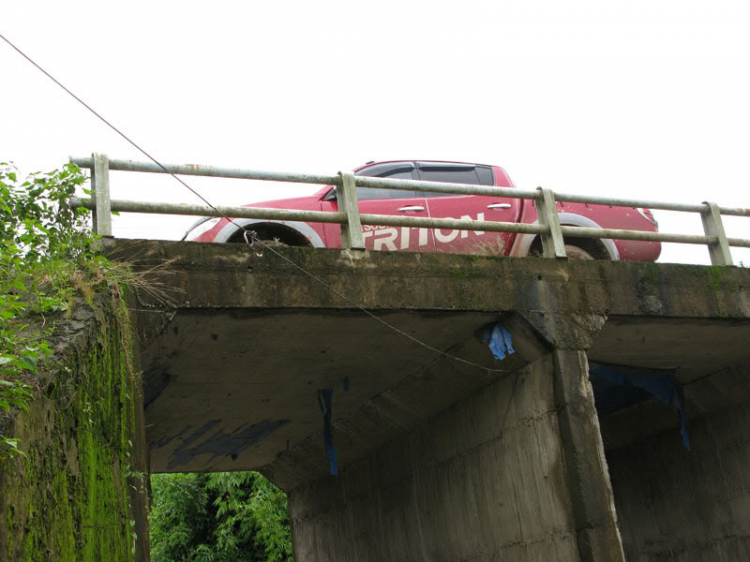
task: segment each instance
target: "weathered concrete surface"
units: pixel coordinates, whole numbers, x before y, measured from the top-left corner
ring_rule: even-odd
[[[624,557],[609,477],[600,432],[592,387],[589,381],[588,361],[584,350],[556,350],[554,354],[555,372],[555,403],[563,448],[566,478],[571,501],[580,559],[592,562],[599,560],[622,561]]]
[[[691,451],[685,450],[675,428],[675,416],[653,400],[617,413],[601,421],[626,553],[629,561],[673,560],[677,562],[730,561],[750,559],[750,419],[750,363],[745,362],[719,371],[685,386],[685,397],[690,418],[689,428]]]
[[[687,452],[671,433],[667,432],[609,453],[612,475],[628,560],[639,561],[673,560],[681,562],[694,561],[729,561],[750,560],[750,447],[748,443],[750,432],[750,413],[747,406],[738,406],[695,421],[690,426],[692,450]]]
[[[555,402],[553,361],[549,355],[526,368],[506,376],[346,468],[340,477],[327,476],[292,491],[290,501],[296,558],[306,561],[459,560],[579,560],[573,512],[567,488],[563,447],[560,440]]]
[[[742,269],[604,262],[584,262],[400,253],[370,253],[352,256],[344,252],[290,248],[259,255],[247,246],[117,241],[108,250],[112,256],[133,261],[140,270],[167,263],[172,273],[153,271],[152,279],[164,282],[169,302],[162,295],[139,291],[138,315],[146,383],[146,416],[153,471],[260,470],[291,492],[297,559],[480,560],[501,552],[510,559],[545,559],[526,554],[559,542],[560,560],[617,560],[639,549],[640,532],[628,531],[620,538],[607,466],[602,451],[631,446],[664,429],[679,444],[674,412],[650,400],[601,419],[601,437],[592,393],[586,374],[586,360],[632,367],[667,369],[685,386],[690,410],[692,388],[703,388],[716,374],[750,360],[750,272]],[[499,434],[479,442],[470,430],[498,417],[498,404],[507,404],[507,379],[552,364],[545,388],[535,389],[540,408],[551,400],[552,426],[521,414],[522,424],[550,438],[516,447]],[[342,475],[336,480],[328,476],[318,390],[333,389],[333,432]],[[510,330],[517,353],[499,362],[475,338],[479,327],[499,320]],[[480,421],[456,420],[457,432],[440,425],[490,391],[500,393],[477,411]],[[461,464],[431,462],[430,440],[455,442]],[[533,465],[558,450],[562,484],[551,485]],[[732,390],[701,401],[715,413],[733,402]],[[399,334],[364,314],[337,292],[369,309],[403,332]],[[452,500],[453,487],[482,489],[487,497]],[[478,452],[487,448],[503,452],[502,466],[486,463]],[[464,541],[446,538],[445,526],[477,532]],[[506,477],[507,468],[524,475],[494,491],[489,483]],[[509,522],[485,532],[480,526],[508,520],[516,512],[520,536]],[[409,550],[388,551],[379,541],[391,541]],[[439,353],[444,352],[495,371],[457,362]],[[653,419],[639,420],[640,412],[654,411]],[[624,505],[615,477],[614,497]],[[404,333],[423,341],[433,350],[411,341]],[[546,499],[535,501],[526,486]],[[531,528],[535,539],[520,539]]]
[[[302,434],[312,435],[320,430],[316,391],[321,388],[342,389],[336,393],[334,411],[337,418],[347,417],[349,395],[342,390],[347,375],[356,408],[435,364],[433,376],[422,375],[426,386],[438,376],[460,380],[443,393],[449,401],[469,394],[492,380],[482,370],[450,362],[409,340],[372,320],[320,283],[267,249],[261,257],[245,246],[158,242],[115,241],[109,253],[147,268],[167,262],[171,274],[155,272],[154,278],[165,282],[171,305],[140,289],[138,323],[144,349],[147,407],[153,470],[207,470],[257,468],[299,444]],[[404,331],[441,350],[462,350],[464,358],[510,373],[534,360],[541,348],[580,349],[590,346],[604,319],[634,317],[660,323],[658,331],[676,344],[671,351],[686,367],[705,357],[706,349],[680,340],[686,324],[699,319],[707,333],[727,324],[734,331],[750,332],[750,273],[745,270],[694,267],[615,262],[563,263],[540,259],[499,259],[490,257],[372,252],[357,260],[341,252],[286,247],[284,254],[343,294],[371,310]],[[519,328],[519,340],[530,341],[528,356],[499,363],[474,339],[474,332],[489,321],[511,317]],[[274,445],[266,449],[262,443],[231,458],[226,436],[264,422],[273,428]],[[597,360],[620,359],[619,352],[642,345],[639,333],[615,327],[607,345],[594,348]],[[272,407],[273,400],[282,400],[288,391],[290,402],[300,405],[306,392],[309,410],[298,426],[294,412]],[[187,440],[190,449],[207,442],[188,463],[188,455],[174,455]],[[719,360],[728,365],[745,351],[739,344]],[[716,368],[711,359],[693,372],[697,377]],[[437,409],[428,407],[417,416],[421,421],[447,404],[438,400]],[[244,427],[221,421],[243,419]],[[207,443],[216,434],[216,449]],[[326,460],[320,455],[321,471],[325,471]],[[279,467],[277,480],[285,484]]]
[[[686,385],[717,371],[722,367],[732,364],[735,358],[746,357],[750,340],[750,325],[746,319],[736,320],[710,316],[704,319],[688,318],[670,318],[646,316],[618,316],[610,314],[588,353],[591,360],[612,364],[617,364],[658,369],[677,370],[676,375],[682,383]],[[697,299],[701,296],[687,294],[684,298]]]

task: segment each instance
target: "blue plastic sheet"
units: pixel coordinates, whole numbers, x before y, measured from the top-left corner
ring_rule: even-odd
[[[682,386],[676,379],[673,373],[650,369],[644,369],[591,362],[589,366],[590,377],[594,390],[597,409],[602,416],[642,401],[650,396],[657,397],[664,405],[673,407],[678,411],[681,433],[685,448],[690,450],[684,402],[684,395]]]
[[[489,347],[495,358],[502,360],[508,355],[515,353],[512,343],[512,338],[510,333],[501,323],[494,323],[486,326],[479,331],[479,338],[481,342]]]
[[[329,461],[331,475],[338,475],[336,449],[333,442],[331,427],[332,405],[332,401],[333,389],[323,389],[318,392],[319,405],[324,417],[324,441],[327,457]]]

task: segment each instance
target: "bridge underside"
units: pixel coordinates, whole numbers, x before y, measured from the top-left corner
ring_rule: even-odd
[[[600,560],[655,559],[672,551],[687,561],[718,553],[731,559],[750,553],[750,476],[742,468],[750,458],[746,429],[750,366],[750,271],[648,264],[379,253],[352,256],[342,252],[286,248],[283,254],[393,327],[374,319],[274,253],[259,256],[243,246],[117,241],[108,252],[143,269],[167,261],[169,270],[150,273],[154,285],[136,291],[152,472],[260,470],[289,492],[297,560],[402,560],[514,559]],[[498,324],[508,331],[515,352],[500,360],[476,337],[484,327]],[[331,391],[331,430],[339,476],[330,476],[331,458],[326,452],[325,395]],[[687,414],[688,452],[675,405]]]

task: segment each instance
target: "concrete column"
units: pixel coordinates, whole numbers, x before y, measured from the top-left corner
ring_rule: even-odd
[[[500,379],[435,416],[411,432],[401,435],[363,459],[346,466],[337,477],[323,477],[294,489],[290,495],[290,515],[296,562],[384,562],[435,562],[466,561],[479,562],[580,561],[576,532],[568,492],[554,397],[554,367],[552,357],[545,357],[524,369]],[[618,560],[601,556],[598,561]]]
[[[621,537],[618,526],[612,489],[608,473],[592,389],[588,376],[588,363],[586,353],[582,350],[558,350],[554,351],[555,375],[554,396],[563,451],[566,478],[568,485],[580,558],[582,562],[609,561],[625,561]]]

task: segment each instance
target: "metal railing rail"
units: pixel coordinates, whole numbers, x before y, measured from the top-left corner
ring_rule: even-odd
[[[127,212],[333,223],[342,225],[342,246],[351,249],[364,249],[361,225],[403,226],[412,227],[535,234],[541,236],[543,257],[565,258],[564,237],[650,241],[707,245],[713,265],[733,265],[730,247],[750,247],[750,239],[727,238],[721,215],[750,217],[750,209],[721,207],[714,203],[688,204],[555,193],[542,187],[536,190],[357,176],[350,172],[340,172],[335,175],[324,175],[261,171],[194,165],[167,165],[163,168],[153,163],[124,160],[109,160],[106,155],[94,154],[88,158],[73,158],[69,159],[81,168],[90,169],[92,178],[92,198],[71,198],[70,204],[93,209],[94,231],[103,236],[112,236],[111,212]],[[110,199],[109,170],[187,175],[326,185],[336,185],[339,212],[308,211],[247,207],[214,207],[166,203],[114,200]],[[537,207],[538,223],[534,224],[442,218],[426,218],[359,213],[356,187],[364,187],[470,195],[483,195],[532,200]],[[699,213],[703,221],[704,235],[694,235],[615,229],[562,226],[559,221],[557,202],[573,202],[597,205],[632,207]]]

